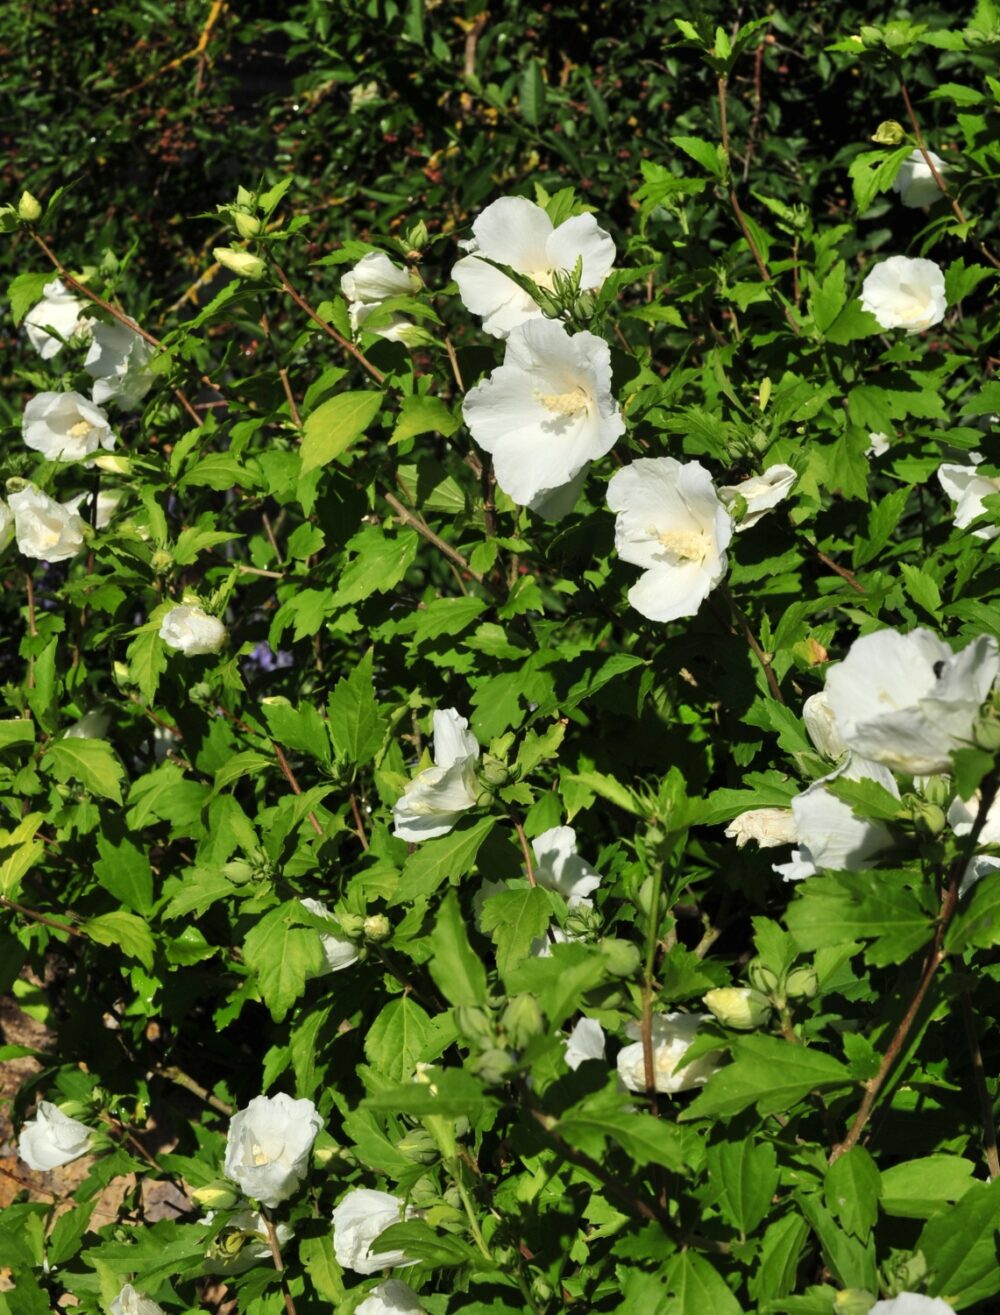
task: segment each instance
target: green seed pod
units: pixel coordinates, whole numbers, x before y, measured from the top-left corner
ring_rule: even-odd
[[[396,1144],[396,1150],[411,1162],[427,1165],[435,1163],[440,1157],[440,1152],[434,1139],[424,1128],[414,1128],[407,1132]]]

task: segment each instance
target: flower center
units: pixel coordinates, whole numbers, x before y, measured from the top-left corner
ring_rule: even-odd
[[[554,272],[551,268],[542,269],[527,271],[527,276],[541,289],[548,291],[554,291]]]
[[[96,427],[85,419],[81,418],[68,429],[68,436],[77,440],[86,440]]]
[[[690,561],[701,562],[707,558],[713,546],[711,538],[705,531],[695,530],[668,530],[660,532],[654,531],[653,535],[676,562]]]
[[[586,391],[579,385],[564,393],[543,394],[540,390],[535,390],[534,396],[546,409],[554,414],[562,416],[572,416],[588,413],[592,400]]]
[[[271,1159],[257,1143],[254,1143],[252,1147],[252,1156],[254,1165],[259,1166],[264,1165],[269,1163]]]
[[[928,299],[926,295],[921,293],[903,282],[900,286],[901,301],[899,311],[909,319],[915,320],[926,316],[928,312]]]

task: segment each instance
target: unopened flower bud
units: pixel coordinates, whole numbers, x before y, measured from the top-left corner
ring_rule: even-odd
[[[196,1188],[190,1189],[190,1194],[202,1207],[214,1210],[232,1208],[239,1200],[241,1195],[229,1185],[220,1181],[215,1181]]]
[[[638,948],[630,942],[616,938],[609,937],[601,940],[598,947],[605,960],[607,971],[613,976],[623,978],[631,977],[638,971],[641,960]]]
[[[911,807],[911,814],[916,832],[920,835],[931,839],[935,838],[942,833],[946,825],[946,816],[943,809],[939,806],[922,800],[915,800]]]
[[[898,121],[890,120],[881,122],[876,130],[872,135],[871,140],[877,144],[891,146],[900,146],[906,139],[906,131]]]
[[[751,988],[732,987],[711,989],[703,996],[703,1002],[719,1022],[728,1027],[738,1030],[752,1030],[767,1023],[772,1011],[769,1001],[759,992]]]
[[[492,790],[502,788],[516,780],[520,773],[517,768],[487,753],[483,757],[481,765],[478,770],[477,775],[481,783],[488,789]]]
[[[22,194],[18,203],[18,215],[21,220],[32,223],[39,219],[42,213],[42,207],[40,203],[29,191],[25,190]]]
[[[247,252],[225,247],[213,248],[213,255],[217,262],[242,278],[259,279],[263,277],[266,269],[265,263],[262,259]]]
[[[411,1162],[426,1165],[434,1164],[440,1157],[440,1152],[432,1135],[423,1128],[415,1128],[407,1132],[396,1144],[396,1150]]]
[[[785,985],[785,994],[790,999],[806,999],[814,997],[818,989],[818,978],[816,972],[811,967],[804,965],[794,969],[788,974]]]
[[[110,453],[102,453],[92,458],[92,464],[104,472],[124,476],[130,475],[132,471],[132,462],[127,456]]]
[[[867,1315],[876,1302],[876,1298],[866,1290],[855,1288],[849,1288],[837,1293],[832,1304],[835,1315]]]
[[[990,753],[997,753],[1000,749],[1000,721],[992,718],[978,718],[974,724],[973,729],[973,738],[978,748]]]
[[[242,211],[236,211],[233,216],[235,226],[241,237],[248,239],[258,236],[262,228],[262,222],[258,216]]]
[[[454,1008],[453,1016],[456,1027],[463,1038],[472,1044],[482,1047],[489,1047],[495,1045],[495,1029],[491,1018],[485,1010],[473,1006],[459,1005]]]
[[[365,920],[361,915],[338,911],[336,919],[346,938],[357,938],[364,932]]]
[[[947,806],[951,799],[953,791],[953,786],[947,777],[940,775],[932,775],[923,778],[918,782],[924,799],[928,802],[943,807]]]
[[[375,942],[380,942],[385,940],[390,936],[392,928],[388,917],[382,913],[366,917],[363,924],[363,931],[366,938]]]
[[[151,568],[155,574],[159,575],[169,573],[173,565],[173,558],[171,553],[165,549],[157,549],[152,555],[150,561]]]
[[[507,1006],[501,1018],[501,1026],[514,1049],[521,1050],[535,1037],[541,1034],[544,1028],[544,1020],[539,1006],[534,996],[529,994],[522,994],[513,998]]]
[[[249,881],[253,876],[253,869],[250,864],[244,860],[231,860],[222,866],[222,872],[229,880],[237,884],[242,884]]]
[[[778,986],[778,977],[770,968],[766,967],[760,959],[753,959],[748,966],[748,976],[753,987],[767,997],[776,991]]]
[[[418,253],[422,252],[429,239],[429,235],[426,223],[421,219],[409,229],[404,240],[408,250]]]
[[[498,1084],[504,1082],[510,1075],[515,1066],[514,1060],[505,1052],[499,1049],[493,1048],[485,1051],[480,1055],[474,1065],[474,1069],[487,1084]]]

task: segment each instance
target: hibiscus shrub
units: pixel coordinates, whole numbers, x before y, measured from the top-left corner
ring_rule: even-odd
[[[329,124],[331,161],[357,169],[343,213],[285,151],[229,182],[247,124],[212,151],[199,240],[157,290],[141,170],[128,197],[135,233],[116,251],[79,232],[102,175],[62,192],[43,149],[27,189],[3,209],[14,325],[0,528],[8,593],[0,733],[0,983],[40,1024],[32,1042],[0,1047],[23,1077],[11,1107],[17,1150],[0,1164],[0,1313],[477,1315],[572,1310],[641,1315],[926,1315],[998,1310],[997,953],[1000,942],[1000,467],[996,341],[999,13],[991,0],[957,16],[929,10],[877,25],[850,9],[834,31],[812,10],[693,22],[680,6],[594,7],[591,54],[575,6],[452,14],[448,5],[300,4],[265,28],[291,62],[309,143]],[[224,5],[211,5],[198,45],[147,75],[126,61],[124,96],[187,67],[197,104],[227,92],[205,78],[216,39],[240,40]],[[421,173],[396,146],[433,139]]]

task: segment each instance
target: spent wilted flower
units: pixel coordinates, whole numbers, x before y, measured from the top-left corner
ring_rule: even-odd
[[[653,621],[668,621],[695,614],[708,594],[722,580],[727,568],[726,550],[733,533],[733,521],[716,491],[709,472],[696,461],[682,463],[670,457],[640,459],[617,471],[608,483],[607,504],[616,514],[615,547],[622,560],[644,568],[644,574],[629,591],[629,601],[637,611]]]
[[[761,848],[770,848],[796,842],[796,833],[793,815],[789,808],[767,807],[744,812],[730,822],[724,833],[727,837],[736,841],[737,848],[742,848],[752,839]]]
[[[48,1171],[72,1161],[87,1153],[90,1148],[92,1129],[78,1120],[67,1115],[55,1105],[46,1101],[40,1101],[35,1116],[23,1125],[18,1140],[18,1156],[34,1171]]]
[[[379,1235],[392,1225],[411,1218],[418,1213],[413,1207],[407,1207],[404,1213],[402,1200],[386,1192],[364,1188],[349,1190],[332,1212],[334,1252],[339,1265],[362,1274],[371,1274],[385,1268],[409,1266],[418,1263],[399,1249],[373,1252],[372,1247]]]
[[[480,750],[478,743],[468,728],[468,721],[452,708],[435,711],[433,718],[433,748],[434,766],[425,769],[414,778],[394,805],[394,835],[410,842],[417,842],[442,836],[452,829],[462,813],[476,804],[480,793],[476,773]]]
[[[217,653],[226,640],[226,629],[222,621],[196,606],[184,604],[174,607],[164,616],[158,633],[168,647],[178,650],[186,657]]]
[[[919,148],[915,148],[903,162],[892,184],[893,190],[898,193],[903,206],[911,208],[927,207],[942,198],[943,194],[926,159]],[[928,150],[927,154],[937,170],[942,175],[946,167],[943,161],[936,153]]]
[[[464,304],[471,313],[483,317],[483,330],[497,337],[505,337],[517,326],[543,315],[540,306],[528,292],[486,260],[501,264],[532,280],[540,290],[554,291],[558,274],[569,279],[579,266],[581,291],[598,289],[612,268],[616,252],[611,236],[598,226],[592,214],[575,215],[554,228],[544,208],[523,197],[503,197],[486,207],[473,224],[473,239],[464,245],[469,253],[457,262],[452,272]]]
[[[881,327],[887,330],[900,328],[910,333],[920,332],[941,321],[947,309],[943,271],[934,261],[894,255],[876,264],[866,277],[862,285],[861,308],[873,314]]]
[[[591,461],[607,453],[626,427],[611,392],[610,348],[604,340],[586,331],[571,336],[560,322],[539,319],[522,324],[509,334],[503,364],[466,394],[462,413],[476,443],[492,455],[497,483],[519,506],[554,497]]]
[[[106,413],[79,393],[68,392],[45,392],[35,395],[26,403],[22,417],[22,434],[26,446],[41,453],[46,459],[54,461],[84,460],[103,448],[109,450],[115,446],[115,436],[110,427]]]
[[[296,1190],[307,1172],[312,1144],[323,1125],[315,1105],[308,1099],[295,1100],[283,1092],[273,1097],[257,1096],[232,1118],[228,1133],[223,1172],[249,1197],[268,1207],[276,1206]]]
[[[29,342],[44,360],[50,360],[62,350],[64,342],[84,341],[91,331],[93,321],[84,314],[87,303],[70,292],[59,278],[43,286],[43,298],[25,316],[24,323]]]

